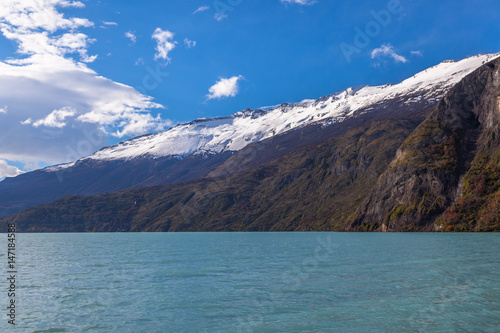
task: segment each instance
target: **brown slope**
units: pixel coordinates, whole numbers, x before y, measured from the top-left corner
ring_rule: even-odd
[[[88,197],[78,196],[65,197],[48,204],[26,210],[7,219],[17,222],[19,231],[32,232],[89,231],[162,231],[285,230],[341,230],[347,218],[361,203],[394,156],[398,147],[425,117],[421,114],[414,114],[408,119],[390,119],[373,121],[357,127],[324,143],[303,148],[255,169],[230,178],[205,180],[192,183],[161,187],[126,190],[115,193]]]

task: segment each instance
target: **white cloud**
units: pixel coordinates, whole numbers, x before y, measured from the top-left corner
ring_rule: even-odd
[[[107,144],[108,135],[119,137],[139,135],[163,129],[172,122],[163,120],[157,111],[162,105],[155,103],[151,97],[144,95],[132,87],[118,83],[101,76],[84,63],[94,61],[97,55],[88,56],[88,46],[95,41],[78,29],[94,26],[92,22],[84,18],[68,18],[58,11],[58,7],[84,8],[84,3],[64,0],[0,0],[0,31],[3,36],[17,43],[19,58],[0,61],[0,102],[8,106],[8,113],[2,113],[0,124],[0,158],[10,161],[19,161],[27,165],[50,164],[69,162],[91,153]]]
[[[156,53],[154,58],[155,60],[162,59],[167,60],[165,61],[170,62],[171,60],[168,55],[170,51],[174,49],[177,42],[173,41],[174,35],[173,33],[167,30],[162,30],[161,28],[157,28],[151,37],[157,41]]]
[[[215,20],[219,21],[219,22],[227,18],[228,16],[227,14],[221,13],[216,13],[214,16]]]
[[[191,48],[196,46],[197,42],[195,41],[189,40],[187,37],[186,39],[185,37],[184,42],[186,48]]]
[[[135,36],[135,32],[132,32],[130,31],[125,33],[125,37],[129,38],[132,42],[134,44],[136,43],[137,39],[136,34]]]
[[[52,111],[48,116],[37,121],[33,121],[29,118],[25,121],[20,124],[26,125],[31,124],[35,127],[45,126],[55,128],[64,128],[67,124],[65,121],[66,118],[72,117],[77,114],[76,110],[70,107],[64,107],[60,109]]]
[[[78,1],[71,1],[61,0],[60,3],[61,7],[71,7],[80,8],[84,8],[85,6],[82,2]]]
[[[57,6],[66,7],[76,7],[81,8],[85,5],[80,2],[72,2],[61,0],[2,0],[0,7],[0,14],[2,18],[2,29],[11,28],[15,30],[27,31],[41,29],[52,33],[61,29],[75,29],[81,27],[88,27],[93,26],[93,23],[86,19],[78,18],[66,18],[56,10]]]
[[[84,62],[89,63],[94,62],[98,55],[88,56],[87,53],[87,49],[90,43],[94,43],[96,39],[90,39],[85,35],[81,33],[66,33],[54,41],[54,45],[65,53],[73,53],[78,52],[81,58],[80,60]]]
[[[114,22],[102,21],[103,24],[107,26],[118,26],[118,23]]]
[[[316,0],[281,0],[282,3],[292,3],[302,5],[311,5],[316,3]]]
[[[2,0],[0,3],[0,30],[6,38],[15,41],[19,44],[18,53],[26,55],[41,54],[39,53],[61,56],[78,53],[82,59],[88,58],[86,47],[93,41],[85,35],[75,31],[82,27],[90,27],[95,25],[87,19],[77,18],[65,18],[62,13],[57,12],[57,6],[66,7],[84,7],[83,3],[79,2],[73,2],[62,0]],[[59,30],[70,30],[70,32],[60,36],[53,34]]]
[[[0,100],[9,105],[9,112],[3,116],[0,125],[0,156],[4,159],[27,162],[42,161],[49,164],[67,162],[93,152],[93,151],[82,151],[81,156],[72,155],[68,157],[69,151],[83,142],[87,142],[86,133],[98,130],[104,134],[119,137],[140,135],[149,132],[161,130],[172,123],[162,119],[157,113],[152,115],[149,110],[163,107],[133,88],[102,77],[81,63],[76,63],[68,59],[44,55],[37,55],[29,58],[31,62],[21,66],[0,62]],[[106,144],[104,137],[101,141],[92,145],[94,151]]]
[[[218,81],[213,86],[209,88],[209,93],[207,96],[208,99],[219,99],[227,97],[234,97],[238,94],[239,90],[238,81],[244,78],[241,75],[239,76],[234,76],[230,78],[222,78]]]
[[[211,8],[208,6],[200,6],[198,9],[193,12],[193,14],[200,13],[198,12],[203,12],[208,10]]]
[[[5,177],[14,177],[22,173],[24,173],[16,167],[8,164],[6,160],[0,159],[0,179],[1,179]]]
[[[393,58],[393,59],[396,63],[398,62],[405,63],[409,61],[404,57],[396,53],[393,46],[390,44],[384,44],[379,48],[374,49],[371,53],[371,58],[373,59],[386,56]]]
[[[116,130],[112,135],[119,137],[130,136],[137,135],[134,133],[145,133],[153,131],[160,131],[164,130],[166,126],[172,126],[173,122],[168,120],[163,122],[160,116],[154,117],[148,113],[147,114],[129,113],[127,116],[126,121],[124,121],[125,126],[122,127],[122,129]],[[156,125],[152,127],[153,123]]]
[[[411,51],[411,55],[415,56],[419,56],[422,57],[423,55],[423,53],[419,50],[415,51]]]
[[[6,106],[2,106],[4,107],[0,107],[0,114],[6,114],[8,109],[8,107]]]

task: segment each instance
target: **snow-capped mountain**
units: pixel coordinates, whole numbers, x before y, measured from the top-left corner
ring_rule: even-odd
[[[193,155],[212,155],[228,151],[237,151],[252,143],[267,139],[299,127],[319,122],[328,125],[342,121],[357,114],[358,111],[369,112],[378,104],[391,100],[408,105],[419,103],[434,104],[448,92],[450,88],[483,64],[499,56],[500,53],[473,56],[458,62],[448,60],[421,72],[396,85],[370,86],[351,88],[314,100],[307,100],[294,104],[285,104],[265,110],[261,109],[240,111],[228,117],[219,118],[199,119],[186,124],[181,124],[161,133],[143,136],[123,142],[117,145],[105,148],[81,160],[96,160],[100,161],[127,160],[142,157],[152,158],[167,157],[183,158]],[[75,162],[58,166],[46,168],[45,171],[50,172],[73,166]]]
[[[419,73],[398,84],[378,86],[362,86],[348,89],[322,98],[254,110],[246,109],[227,117],[196,120],[186,124],[181,124],[161,133],[141,136],[101,150],[77,161],[27,173],[0,182],[0,216],[6,216],[36,205],[46,203],[65,195],[92,195],[139,187],[176,184],[214,177],[226,177],[254,169],[303,147],[312,147],[360,126],[379,120],[399,118],[411,119],[415,125],[431,112],[434,105],[457,83],[485,63],[499,57],[500,53],[470,57],[459,62],[446,61]]]

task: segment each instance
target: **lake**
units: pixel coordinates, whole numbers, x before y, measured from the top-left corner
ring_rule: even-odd
[[[17,234],[17,267],[16,330],[21,332],[500,332],[500,234],[445,234],[411,233],[404,234],[324,233],[105,233],[99,234]],[[6,310],[8,283],[4,277],[2,304]],[[2,332],[9,328],[5,309],[0,326]],[[2,259],[6,268],[6,251],[2,251]],[[3,233],[3,243],[7,245],[7,235]],[[7,277],[7,267],[2,273]]]

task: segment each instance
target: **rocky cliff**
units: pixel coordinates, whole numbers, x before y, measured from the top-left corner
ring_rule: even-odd
[[[487,64],[465,78],[453,88],[439,104],[430,116],[409,136],[398,150],[397,155],[357,211],[351,222],[347,224],[346,230],[392,231],[443,230],[472,230],[477,231],[498,230],[499,223],[500,149],[499,141],[500,111],[500,59]]]

